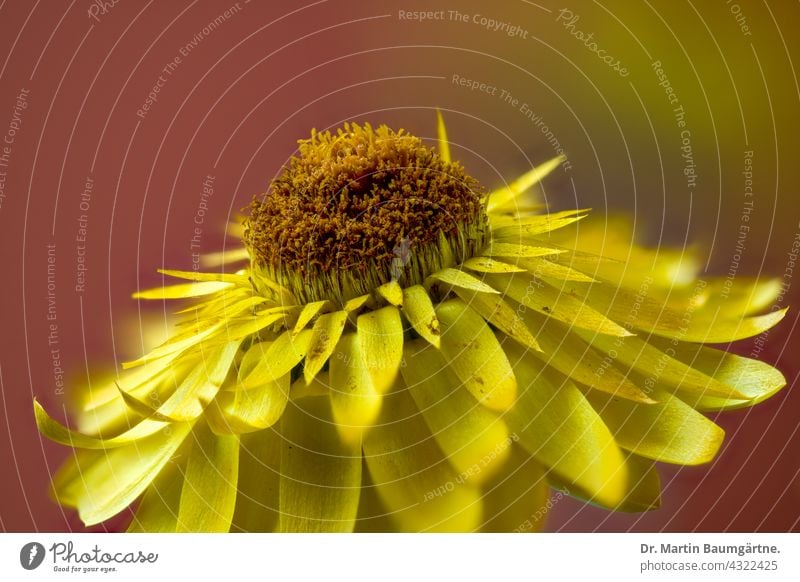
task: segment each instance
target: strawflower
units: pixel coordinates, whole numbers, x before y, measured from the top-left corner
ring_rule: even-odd
[[[139,299],[181,301],[172,336],[115,375],[80,392],[74,428],[60,425],[35,402],[36,421],[42,434],[75,450],[52,482],[57,502],[76,509],[86,525],[98,524],[135,505],[130,531],[529,531],[542,528],[552,488],[612,510],[637,512],[658,508],[661,488],[655,462],[694,466],[714,459],[725,433],[702,413],[751,406],[784,387],[784,376],[769,365],[704,345],[729,343],[759,334],[779,322],[784,311],[766,311],[781,289],[776,281],[741,280],[722,297],[723,281],[698,279],[696,261],[688,250],[646,249],[631,242],[631,227],[625,220],[591,222],[585,209],[546,213],[534,192],[540,180],[564,161],[561,157],[540,165],[506,186],[488,193],[451,158],[445,128],[440,116],[438,153],[405,132],[348,123],[336,132],[312,133],[264,195],[254,198],[240,231],[243,248],[225,253],[227,265],[248,261],[236,272],[160,271],[185,282],[135,293]]]

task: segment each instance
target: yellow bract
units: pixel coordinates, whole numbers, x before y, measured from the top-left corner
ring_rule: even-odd
[[[517,389],[516,377],[503,349],[496,337],[483,318],[460,300],[452,300],[440,304],[436,309],[437,316],[442,326],[441,351],[450,363],[451,368],[467,390],[480,402],[492,410],[504,411],[511,407],[515,401]]]
[[[787,382],[781,373],[768,364],[702,345],[729,342],[766,332],[786,314],[775,302],[782,290],[778,280],[739,279],[733,287],[718,280],[697,280],[697,258],[692,250],[647,249],[634,244],[631,222],[614,219],[595,225],[583,209],[546,213],[531,188],[564,160],[558,156],[487,196],[478,208],[486,220],[457,233],[457,246],[440,230],[426,233],[438,246],[418,248],[411,239],[395,250],[391,277],[371,273],[362,281],[360,264],[328,278],[340,281],[328,294],[323,280],[304,280],[294,290],[265,275],[265,267],[236,248],[211,261],[251,259],[249,267],[232,273],[161,270],[164,275],[189,282],[137,292],[135,298],[156,300],[183,299],[171,337],[93,384],[77,399],[75,424],[61,425],[34,400],[34,417],[42,435],[76,450],[52,482],[55,497],[90,525],[109,519],[139,499],[129,531],[339,531],[395,529],[402,531],[538,531],[550,488],[616,511],[647,511],[660,506],[660,485],[655,461],[689,466],[709,462],[719,451],[725,432],[701,413],[751,406],[777,393]],[[452,164],[444,122],[437,111],[438,163]],[[357,151],[340,151],[351,159],[340,168],[358,168]],[[371,151],[389,151],[391,144],[363,143]],[[314,287],[313,297],[301,301],[306,283]],[[427,225],[396,225],[401,233]],[[337,141],[323,140],[333,155]],[[419,160],[436,154],[418,150]]]

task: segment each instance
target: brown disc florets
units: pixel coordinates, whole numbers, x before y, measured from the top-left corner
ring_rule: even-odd
[[[266,194],[253,200],[244,227],[244,241],[250,253],[255,280],[261,275],[289,289],[300,302],[328,299],[339,302],[367,293],[394,279],[405,285],[421,283],[430,273],[472,256],[483,245],[487,222],[480,186],[458,163],[447,162],[415,136],[381,126],[375,130],[368,124],[361,126],[351,122],[334,134],[313,132],[310,139],[299,141],[299,152],[272,183]]]

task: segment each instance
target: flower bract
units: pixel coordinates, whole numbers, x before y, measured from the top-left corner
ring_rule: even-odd
[[[263,195],[254,198],[239,233],[243,246],[223,256],[227,270],[160,271],[177,283],[135,293],[135,298],[175,303],[175,326],[171,337],[105,380],[80,390],[72,427],[60,424],[35,402],[36,419],[42,434],[75,450],[52,482],[57,502],[77,509],[85,524],[97,524],[133,506],[132,531],[531,531],[541,528],[552,488],[614,511],[646,511],[659,507],[660,485],[655,462],[688,465],[707,463],[716,455],[725,433],[703,413],[752,406],[784,387],[784,376],[769,365],[712,347],[760,334],[780,321],[785,312],[769,309],[781,288],[775,280],[740,280],[721,297],[722,281],[699,279],[696,259],[689,250],[648,249],[634,243],[631,225],[623,219],[593,221],[588,210],[545,211],[534,191],[541,180],[564,161],[556,157],[494,191],[486,191],[452,157],[441,117],[438,152],[406,132],[349,123],[336,132],[313,133]]]

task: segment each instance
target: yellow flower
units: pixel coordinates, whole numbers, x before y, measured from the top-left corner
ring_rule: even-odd
[[[704,346],[743,339],[766,331],[785,315],[781,310],[757,316],[776,299],[778,282],[745,281],[730,289],[718,281],[700,281],[688,252],[644,249],[631,243],[631,229],[624,221],[581,224],[588,210],[545,213],[529,190],[563,161],[560,157],[537,167],[509,185],[488,194],[450,156],[444,125],[440,117],[438,154],[407,133],[349,124],[335,134],[314,132],[264,195],[254,200],[241,232],[244,247],[226,258],[249,261],[238,273],[161,272],[189,282],[136,293],[134,297],[157,300],[185,299],[173,335],[104,384],[85,389],[75,431],[58,424],[35,402],[36,421],[43,434],[76,450],[54,479],[53,491],[60,504],[76,508],[86,524],[102,523],[138,500],[131,531],[527,531],[541,528],[550,487],[616,511],[643,511],[658,507],[660,488],[654,461],[693,466],[713,459],[724,432],[701,413],[753,405],[785,386],[783,375],[766,364]]]

